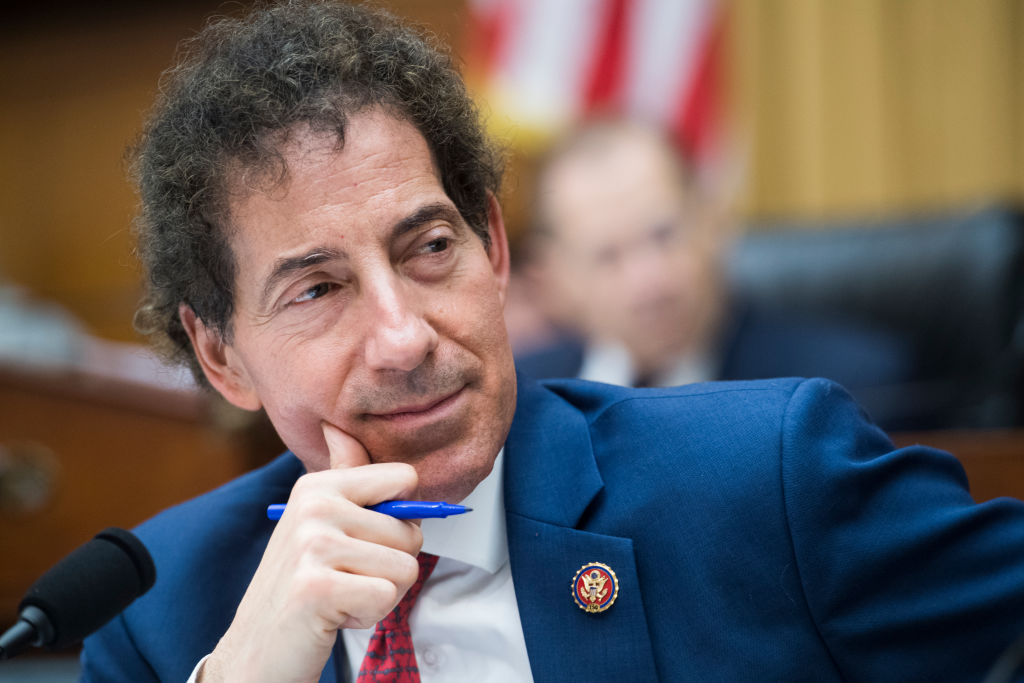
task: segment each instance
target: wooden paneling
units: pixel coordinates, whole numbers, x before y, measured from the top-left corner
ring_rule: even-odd
[[[199,395],[150,387],[78,372],[38,373],[0,367],[0,544],[4,560],[0,565],[0,621],[14,617],[17,603],[33,580],[61,557],[108,525],[130,528],[164,508],[212,488],[245,471],[252,463],[246,442],[212,423],[206,399]],[[28,479],[28,499],[16,494],[24,491]]]
[[[918,433],[900,433],[891,435],[896,446],[922,444],[942,449],[953,454],[959,459],[967,474],[971,492],[975,500],[979,502],[1002,496],[1007,496],[1024,500],[1024,430],[953,430]]]
[[[1024,66],[1021,55],[1024,30],[1024,6],[1016,0],[734,0],[730,4],[728,81],[739,124],[749,175],[744,210],[753,215],[812,216],[902,211],[1005,199],[1024,200],[1024,108]]]

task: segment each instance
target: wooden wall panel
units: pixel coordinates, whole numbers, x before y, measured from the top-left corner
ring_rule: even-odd
[[[0,366],[0,543],[4,560],[0,565],[0,615],[5,621],[16,614],[16,605],[33,580],[63,556],[107,526],[133,527],[162,509],[210,489],[248,470],[253,462],[245,439],[212,423],[206,401],[197,395],[148,387],[79,372],[41,374]]]
[[[74,24],[26,20],[20,31],[7,28],[0,60],[0,181],[0,275],[70,309],[97,334],[118,339],[133,339],[130,322],[139,291],[137,270],[131,256],[130,219],[136,202],[122,163],[124,149],[135,136],[156,89],[158,75],[169,62],[176,41],[199,25],[203,14],[189,4],[179,14],[130,12],[121,17],[108,10]]]
[[[1024,166],[1021,162],[1023,70],[1021,54],[1022,6],[1015,0],[900,0],[736,0],[730,4],[728,79],[742,141],[748,143],[748,185],[742,202],[745,214],[814,217],[930,209],[991,201],[1024,199]]]

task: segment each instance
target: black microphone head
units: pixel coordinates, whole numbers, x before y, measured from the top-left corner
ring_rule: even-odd
[[[133,534],[125,530],[111,527],[101,532],[60,561],[33,584],[19,605],[19,612],[29,606],[37,607],[47,615],[53,627],[53,635],[42,645],[56,649],[70,646],[98,629],[153,586],[156,576],[155,566],[147,549]]]

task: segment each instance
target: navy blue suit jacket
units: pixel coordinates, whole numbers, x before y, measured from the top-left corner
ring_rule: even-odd
[[[1024,502],[1003,499],[975,505],[961,467],[951,455],[921,446],[896,450],[841,388],[825,380],[788,380],[700,384],[670,389],[636,390],[569,380],[545,383],[520,381],[516,417],[506,443],[505,486],[510,562],[532,672],[537,681],[831,681],[978,680],[1024,626]],[[288,453],[266,467],[160,515],[137,529],[157,561],[157,586],[84,644],[84,681],[183,681],[226,629],[273,529],[263,514],[267,503],[284,500],[303,467]],[[619,598],[606,613],[587,614],[570,599],[571,578],[584,562],[609,564],[620,580]],[[330,661],[321,680],[335,680],[335,661]]]

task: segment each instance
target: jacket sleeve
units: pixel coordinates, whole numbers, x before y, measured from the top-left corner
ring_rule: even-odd
[[[895,449],[885,434],[873,425],[841,387],[823,380],[807,380],[795,390],[785,415],[781,447],[784,501],[801,583],[818,630],[838,668],[848,680],[981,680],[1005,648],[1024,630],[1024,502],[1004,498],[975,505],[960,462],[948,453],[921,446]]]
[[[142,656],[127,629],[123,615],[119,615],[96,633],[85,640],[81,656],[81,683],[144,683],[148,681],[158,682],[159,678]],[[173,648],[175,643],[171,642],[166,646]]]

